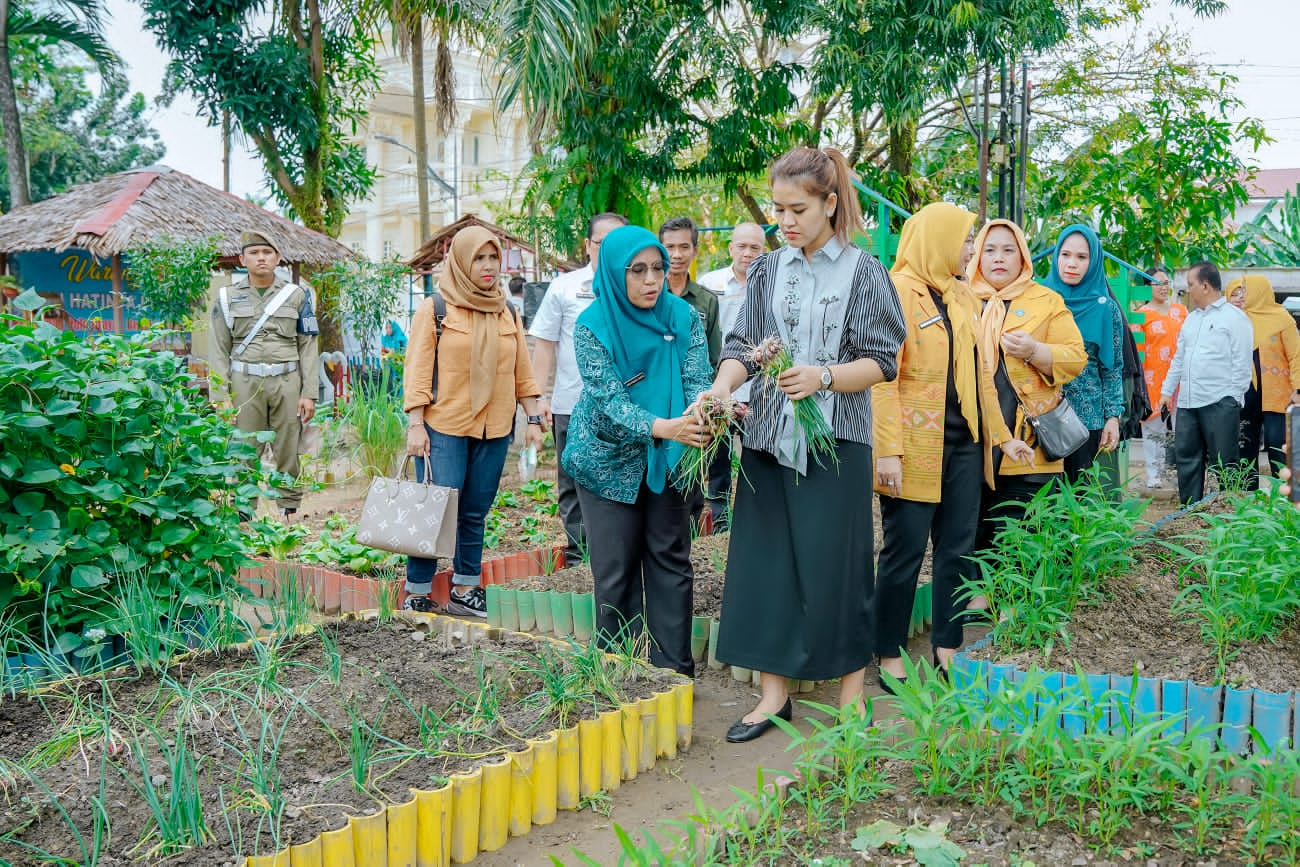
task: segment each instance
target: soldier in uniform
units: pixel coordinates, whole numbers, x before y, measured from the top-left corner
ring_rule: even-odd
[[[313,417],[318,390],[318,326],[309,291],[275,274],[281,257],[275,243],[264,233],[249,231],[242,233],[240,260],[248,275],[222,290],[212,312],[213,351],[212,370],[228,385],[231,401],[238,410],[237,427],[246,432],[272,431],[276,470],[297,479],[299,471],[299,445],[304,425]],[[286,517],[297,512],[302,494],[297,487],[280,490],[281,513]]]

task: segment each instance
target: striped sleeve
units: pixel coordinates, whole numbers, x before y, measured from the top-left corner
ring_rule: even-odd
[[[753,261],[747,275],[746,290],[735,319],[728,327],[725,335],[721,358],[737,360],[744,364],[751,378],[757,373],[757,366],[752,359],[752,351],[760,342],[775,331],[774,323],[767,322],[770,314],[770,282],[774,279],[775,261],[771,253],[764,253]]]
[[[853,280],[856,291],[852,294],[845,316],[847,337],[845,350],[846,362],[869,358],[877,362],[888,382],[897,378],[897,362],[899,349],[906,337],[906,327],[897,292],[884,266],[873,256],[864,254],[859,257]]]

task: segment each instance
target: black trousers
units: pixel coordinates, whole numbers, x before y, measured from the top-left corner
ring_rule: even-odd
[[[690,645],[693,593],[693,572],[690,559],[690,518],[688,502],[669,482],[662,493],[654,494],[643,483],[635,504],[614,502],[579,486],[577,491],[588,532],[590,563],[594,579],[597,640],[601,649],[614,650],[639,638],[643,629],[649,633],[651,663],[689,676],[695,674]]]
[[[1178,407],[1175,429],[1175,451],[1180,501],[1184,503],[1196,502],[1204,497],[1205,468],[1215,469],[1236,463],[1239,458],[1240,407],[1235,398],[1225,397],[1212,404],[1195,408]]]
[[[976,544],[976,552],[988,550],[992,547],[997,533],[1007,521],[1018,521],[1023,518],[1026,504],[1047,484],[1051,484],[1063,477],[1058,474],[1040,474],[1025,476],[1000,474],[995,478],[996,490],[981,485],[982,495],[979,511],[979,527]]]
[[[708,468],[708,487],[707,498],[716,531],[727,529],[726,525],[729,518],[731,497],[733,438],[728,432],[721,440],[716,453]]]
[[[909,621],[913,607],[919,573],[929,540],[932,544],[932,646],[956,649],[962,645],[963,631],[959,616],[964,604],[957,599],[962,586],[975,567],[967,558],[974,549],[978,530],[983,459],[982,446],[976,442],[944,443],[941,501],[937,503],[919,502],[881,495],[883,542],[876,576],[876,654],[882,657],[898,657],[905,654]]]
[[[1072,484],[1078,481],[1083,472],[1093,466],[1097,456],[1102,430],[1091,430],[1088,440],[1073,453],[1065,458],[1063,462],[1066,477]]]
[[[557,458],[557,483],[558,511],[565,530],[567,542],[565,556],[567,566],[573,566],[582,562],[585,540],[582,510],[579,501],[576,484],[564,469],[558,458],[562,454],[567,443],[567,430],[570,419],[569,415],[553,414],[552,419]]]

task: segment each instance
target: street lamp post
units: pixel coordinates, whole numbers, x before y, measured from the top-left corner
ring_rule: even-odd
[[[445,180],[427,161],[424,167],[428,178],[434,181],[446,194],[437,201],[446,201],[449,197],[453,204],[453,220],[459,220],[459,208],[458,193],[456,187]],[[417,156],[415,149],[391,135],[375,133],[373,138],[403,149]],[[428,237],[421,237],[420,244],[425,241]],[[427,227],[421,230],[427,234]],[[427,213],[424,218],[427,224]]]

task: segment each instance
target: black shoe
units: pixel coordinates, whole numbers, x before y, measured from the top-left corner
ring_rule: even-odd
[[[438,609],[436,603],[426,595],[411,595],[406,598],[403,605],[403,610],[408,610],[423,613],[435,613]]]
[[[898,690],[894,686],[884,679],[883,673],[878,676],[878,686],[886,693],[892,695],[899,695]],[[906,677],[896,678],[900,689],[906,686],[907,681]]]
[[[487,618],[485,593],[480,586],[471,586],[462,594],[456,587],[451,590],[447,613],[454,615]]]
[[[933,668],[938,678],[946,684],[949,680],[949,671],[947,667],[942,665],[936,652],[933,652]]]
[[[745,723],[743,717],[730,727],[726,735],[726,741],[732,743],[741,743],[754,740],[776,725],[771,719],[767,718],[754,723]],[[792,703],[788,697],[783,707],[777,713],[769,715],[789,722],[792,717]]]

